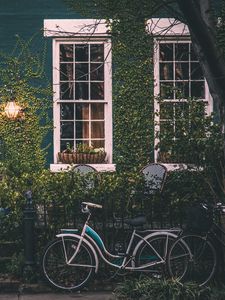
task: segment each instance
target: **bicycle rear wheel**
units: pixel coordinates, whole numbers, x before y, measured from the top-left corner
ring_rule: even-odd
[[[196,282],[199,286],[203,286],[207,284],[213,277],[216,271],[217,259],[216,252],[214,247],[210,241],[203,237],[198,235],[190,234],[181,237],[171,248],[169,252],[168,259],[168,269],[171,276],[176,278],[182,282],[188,281],[192,281]],[[186,257],[179,256],[179,248],[182,242],[188,245],[191,253],[191,257],[186,256]],[[188,268],[186,272],[181,272],[182,268],[182,264],[188,259]]]
[[[60,289],[69,290],[79,290],[83,288],[88,282],[93,274],[96,264],[93,252],[83,241],[76,256],[71,263],[71,265],[67,265],[66,261],[65,254],[69,260],[74,253],[76,249],[80,239],[66,237],[62,239],[64,240],[64,244],[61,238],[55,240],[47,247],[43,256],[42,265],[44,274],[48,281],[55,287]]]

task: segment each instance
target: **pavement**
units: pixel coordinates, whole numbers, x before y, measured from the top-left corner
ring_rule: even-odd
[[[43,293],[37,294],[23,294],[19,295],[15,293],[9,294],[11,293],[5,294],[1,294],[0,292],[0,300],[115,300],[115,299],[114,295],[110,292],[82,292],[80,293],[70,293],[66,294],[58,293],[47,293],[41,294]]]

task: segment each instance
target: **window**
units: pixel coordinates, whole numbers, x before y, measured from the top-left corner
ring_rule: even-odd
[[[112,163],[112,124],[111,91],[111,52],[109,40],[104,40],[74,41],[71,39],[60,40],[56,39],[53,42],[53,56],[54,54],[53,67],[54,101],[54,162],[57,163],[57,154],[65,149],[69,146],[74,149],[80,144],[84,144],[98,148],[104,148],[107,154],[107,162]]]
[[[159,144],[159,148],[155,152],[155,160],[168,163],[187,162],[179,149],[179,142],[183,142],[182,135],[185,130],[184,126],[191,126],[189,120],[191,105],[195,107],[196,113],[198,113],[200,118],[204,118],[205,114],[212,113],[212,104],[207,85],[197,58],[194,52],[190,41],[186,40],[174,41],[164,40],[156,42],[155,59],[155,94],[156,98],[155,103],[156,121],[155,125],[156,136],[155,145]]]

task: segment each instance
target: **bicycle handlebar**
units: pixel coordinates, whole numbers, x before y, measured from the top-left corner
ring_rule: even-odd
[[[213,205],[211,205],[204,203],[200,203],[202,207],[206,210],[210,210],[215,211],[225,212],[225,205],[223,205],[223,204],[219,202]]]
[[[103,206],[101,205],[89,202],[82,202],[81,205],[86,207],[87,208],[92,207],[90,208],[95,208],[102,209]]]

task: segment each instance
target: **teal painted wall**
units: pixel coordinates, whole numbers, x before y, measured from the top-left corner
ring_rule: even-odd
[[[18,35],[25,40],[29,40],[36,33],[35,44],[40,39],[40,44],[43,43],[43,38],[41,30],[43,27],[43,19],[67,19],[69,18],[74,19],[79,18],[79,15],[68,9],[62,0],[0,0],[0,50],[8,53],[13,50],[16,40],[14,35]],[[46,63],[46,72],[49,79],[51,81],[52,60],[51,43],[51,39],[48,39]],[[53,161],[53,149],[51,145],[49,150],[47,160],[48,164]],[[50,134],[45,141],[46,145],[50,143],[52,144],[52,134]]]

